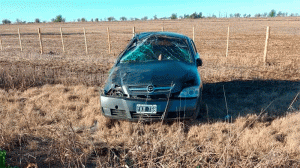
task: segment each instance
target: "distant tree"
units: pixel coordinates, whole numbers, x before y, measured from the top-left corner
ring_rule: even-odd
[[[273,8],[269,13],[269,15],[267,16],[271,17],[275,17],[276,16],[276,12]]]
[[[1,21],[3,22],[1,23],[6,24],[11,24],[11,21],[7,19],[5,19]]]
[[[93,18],[92,17],[91,22],[94,22]]]
[[[192,13],[189,17],[189,18],[194,19],[197,17],[197,13],[196,12]]]
[[[40,19],[38,18],[36,18],[35,21],[35,23],[40,23]]]
[[[55,22],[65,22],[65,18],[62,17],[62,15],[58,15],[50,21]]]
[[[81,18],[81,22],[86,22],[86,20],[83,16],[83,18]]]
[[[156,14],[155,16],[154,14],[153,19],[156,20],[158,19]]]
[[[243,17],[246,18],[247,16],[247,14],[244,14]]]
[[[201,11],[200,13],[199,11],[198,18],[203,18],[204,17]]]
[[[148,17],[147,16],[143,16],[145,17],[141,18],[141,20],[145,20],[143,21],[148,20]]]
[[[138,18],[134,18],[135,21],[141,20]]]
[[[26,21],[21,21],[21,20],[17,18],[15,22],[15,24],[26,24]]]
[[[99,22],[99,19],[97,18],[95,18],[95,22]]]
[[[277,13],[277,17],[282,17],[283,15],[282,11],[280,11]]]
[[[257,17],[261,17],[261,15],[262,14],[258,13],[253,16]]]
[[[296,15],[293,13],[290,14],[291,18],[292,17]]]
[[[251,14],[249,14],[246,16],[250,18],[251,16]]]
[[[240,13],[236,13],[235,12],[234,17],[238,18],[242,15]]]
[[[234,17],[233,16],[233,14],[230,14],[230,18]]]
[[[175,13],[173,13],[170,18],[173,19],[177,19],[177,14]]]
[[[123,16],[119,18],[121,19],[119,20],[123,21],[127,21],[127,18],[124,16]]]
[[[210,17],[215,18],[216,18],[216,15],[214,14]]]
[[[268,13],[266,12],[262,14],[263,17],[267,17],[268,15]]]
[[[188,17],[192,19],[203,18],[202,12],[198,12],[200,13],[198,15],[197,12],[195,12]]]
[[[17,18],[15,23],[18,24],[22,23],[22,21],[21,20]]]
[[[185,19],[190,18],[190,15],[186,14],[184,14],[183,18]]]
[[[82,20],[79,18],[78,17],[77,22],[80,22]]]
[[[191,14],[190,17],[192,19],[197,19],[198,17],[198,16],[197,12],[195,12]]]
[[[112,15],[111,17],[108,17],[107,20],[110,21],[115,21],[115,19]]]

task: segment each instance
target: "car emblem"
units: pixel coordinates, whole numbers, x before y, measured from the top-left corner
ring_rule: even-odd
[[[147,87],[147,91],[150,93],[154,92],[154,86],[152,85],[148,85]]]

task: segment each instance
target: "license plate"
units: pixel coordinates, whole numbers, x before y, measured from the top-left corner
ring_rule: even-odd
[[[156,114],[157,112],[157,105],[151,105],[141,104],[137,104],[136,107],[136,111],[137,113],[141,113]]]

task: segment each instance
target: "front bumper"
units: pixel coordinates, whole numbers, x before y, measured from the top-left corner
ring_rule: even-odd
[[[109,96],[105,96],[101,95],[100,98],[102,113],[106,116],[110,118],[117,119],[122,119],[132,121],[145,120],[149,121],[158,120],[165,119],[163,120],[182,119],[191,119],[198,115],[197,106],[199,102],[197,98],[181,99],[160,100],[150,100],[140,99],[122,98],[118,98]],[[146,114],[136,113],[136,105],[139,104],[157,105],[157,114]]]

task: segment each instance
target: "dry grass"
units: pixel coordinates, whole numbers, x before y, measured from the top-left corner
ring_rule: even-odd
[[[39,88],[32,88],[22,92],[16,90],[7,92],[2,89],[0,99],[2,105],[1,114],[1,138],[0,147],[8,151],[8,163],[13,165],[24,166],[27,162],[36,163],[41,167],[83,167],[83,165],[92,167],[96,166],[103,167],[121,167],[126,165],[130,167],[197,167],[217,166],[250,167],[259,166],[263,167],[278,166],[299,166],[300,125],[299,121],[300,113],[292,113],[280,118],[272,117],[265,115],[248,115],[244,117],[239,117],[232,123],[227,123],[222,121],[210,123],[195,121],[191,123],[176,122],[170,123],[131,123],[124,121],[111,121],[100,115],[99,92],[98,88],[82,86],[45,85]]]
[[[104,61],[104,58],[88,57],[66,57],[59,55],[41,55],[33,53],[4,53],[7,54],[13,54],[11,55],[3,55],[0,59],[0,87],[6,89],[14,88],[23,90],[35,86],[41,86],[45,84],[59,84],[72,85],[83,84],[91,86],[98,86],[102,85],[107,75],[108,70],[113,64],[114,59],[108,59]]]
[[[213,19],[178,21],[128,22],[100,23],[81,23],[25,25],[1,25],[2,39],[4,43],[4,51],[0,51],[0,103],[0,148],[8,151],[7,163],[22,167],[35,162],[40,167],[184,167],[299,167],[300,163],[300,129],[299,114],[300,104],[299,97],[295,97],[300,91],[299,48],[296,18],[276,18],[271,20],[263,19]],[[99,91],[102,87],[109,69],[113,64],[116,56],[130,39],[132,27],[136,26],[137,31],[158,30],[163,26],[168,30],[192,36],[191,29],[196,25],[196,40],[197,47],[204,61],[204,66],[199,68],[204,84],[204,101],[208,110],[208,116],[192,122],[154,123],[134,123],[108,120],[100,114]],[[84,54],[84,39],[79,35],[66,35],[67,53],[61,52],[59,35],[47,35],[44,41],[46,54],[40,55],[38,51],[38,44],[33,35],[23,35],[24,52],[19,51],[17,42],[9,41],[11,32],[19,26],[23,30],[35,32],[38,25],[45,32],[59,31],[60,26],[67,27],[75,32],[83,30],[75,27],[85,27],[88,33],[89,55]],[[263,66],[262,59],[265,27],[271,25],[271,35],[268,62],[267,66]],[[105,31],[107,26],[111,26],[112,36],[113,54],[107,54],[106,37]],[[232,27],[229,58],[225,58],[226,33],[228,24]],[[226,94],[228,111],[233,121],[229,123],[224,121],[227,111],[224,99],[223,86]]]

